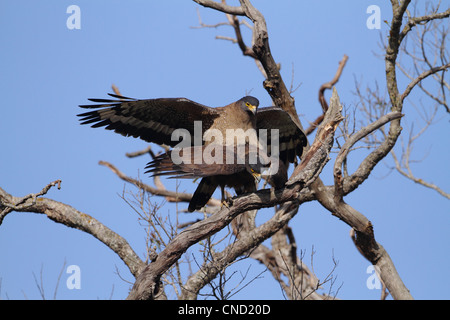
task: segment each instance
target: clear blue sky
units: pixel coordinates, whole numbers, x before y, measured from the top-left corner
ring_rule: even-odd
[[[99,160],[109,161],[130,176],[149,179],[142,173],[148,158],[127,159],[124,153],[143,149],[147,144],[137,139],[126,138],[109,131],[80,126],[76,116],[89,97],[105,97],[112,84],[116,84],[124,95],[137,98],[184,97],[212,106],[223,106],[249,93],[257,97],[263,106],[272,104],[262,85],[263,78],[251,58],[242,56],[237,46],[227,41],[215,40],[216,35],[233,36],[231,28],[203,29],[190,28],[198,25],[197,9],[206,23],[211,25],[225,20],[223,15],[201,7],[191,1],[145,1],[141,0],[123,1],[8,1],[0,1],[0,83],[1,101],[0,134],[2,138],[0,162],[0,186],[17,197],[37,192],[52,180],[62,179],[62,190],[53,189],[45,196],[70,205],[92,216],[125,238],[142,258],[145,253],[145,229],[139,224],[137,216],[119,196],[124,189],[134,191],[132,186],[126,185],[106,168],[98,165]],[[316,96],[320,85],[333,77],[339,62],[346,53],[349,60],[337,87],[342,102],[349,108],[355,108],[354,77],[372,86],[376,80],[384,91],[384,60],[372,54],[379,51],[379,34],[386,36],[387,26],[382,22],[380,31],[366,28],[367,7],[372,4],[380,6],[382,20],[391,20],[389,1],[296,1],[273,1],[253,0],[254,5],[266,16],[272,52],[289,86],[294,71],[294,85],[302,84],[293,96],[304,127],[321,112]],[[371,178],[345,200],[373,221],[377,241],[386,248],[413,297],[420,299],[449,299],[450,237],[450,203],[435,192],[413,183],[388,169],[393,163],[388,157],[374,171]],[[0,227],[0,299],[40,299],[33,275],[39,279],[42,268],[46,297],[51,299],[62,264],[79,266],[81,271],[81,289],[69,290],[66,285],[68,274],[63,271],[57,299],[124,299],[131,285],[120,278],[135,281],[123,262],[108,248],[90,235],[53,222],[43,216],[30,213],[9,213]],[[321,280],[333,269],[333,258],[338,261],[334,291],[342,284],[338,297],[345,299],[379,299],[380,291],[367,288],[369,262],[358,253],[349,237],[349,227],[315,203],[303,204],[291,223],[299,248],[305,255],[305,262],[309,267],[311,251],[314,247],[314,270]],[[450,191],[448,115],[441,111],[438,115],[439,121],[418,141],[413,153],[416,159],[426,158],[412,168],[418,176]],[[267,271],[233,298],[240,299],[283,299],[280,289]],[[74,4],[81,8],[81,30],[70,30],[66,27],[67,7]],[[408,101],[405,105],[404,129],[421,119]],[[262,265],[253,262],[248,280],[265,270]],[[331,161],[321,175],[326,184],[332,182]],[[190,181],[182,181],[179,188],[192,193],[194,185]],[[351,167],[357,165],[361,158],[357,153],[349,158]],[[249,262],[234,265],[235,270],[247,271]],[[176,207],[168,206],[162,208],[164,214],[173,215]],[[273,211],[261,211],[261,219]],[[402,80],[400,90],[408,84]],[[450,1],[442,1],[444,9]]]

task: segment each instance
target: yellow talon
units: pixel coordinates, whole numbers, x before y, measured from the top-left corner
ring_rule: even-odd
[[[221,204],[221,208],[222,210],[223,206],[227,207],[229,210],[230,206],[229,208],[228,200],[223,200]]]

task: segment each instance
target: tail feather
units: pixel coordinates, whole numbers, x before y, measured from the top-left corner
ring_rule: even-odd
[[[213,179],[213,177],[206,177],[201,180],[199,185],[193,195],[188,207],[188,211],[191,212],[198,210],[205,206],[206,204],[212,196],[214,192],[218,185]]]

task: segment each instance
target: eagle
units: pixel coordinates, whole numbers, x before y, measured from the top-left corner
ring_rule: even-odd
[[[89,124],[94,128],[103,127],[125,136],[130,136],[141,139],[147,142],[177,148],[204,148],[216,145],[224,146],[242,143],[246,145],[256,143],[252,139],[253,135],[245,136],[243,141],[239,138],[249,132],[254,132],[258,139],[264,137],[267,144],[267,156],[279,158],[280,171],[268,180],[277,188],[283,186],[287,179],[287,166],[302,155],[303,149],[306,144],[306,137],[303,131],[298,127],[289,114],[279,107],[271,107],[259,108],[259,102],[257,98],[250,96],[246,96],[223,107],[210,107],[185,98],[136,99],[114,94],[109,94],[113,99],[88,99],[97,104],[79,105],[85,109],[92,109],[78,115],[82,125]],[[189,204],[189,211],[198,210],[204,206],[219,185],[222,189],[222,198],[224,186],[232,187],[239,193],[255,191],[255,174],[258,168],[251,168],[248,164],[243,166],[238,164],[231,166],[209,165],[198,166],[195,177],[202,178]],[[154,162],[149,168],[155,173],[157,168],[161,169],[158,162]],[[271,142],[277,141],[277,149]],[[227,174],[223,174],[223,169],[227,169]],[[200,175],[198,170],[203,171]],[[169,159],[167,154],[165,160]],[[181,171],[186,170],[184,166]],[[232,140],[227,140],[231,136]]]
[[[185,98],[167,98],[139,100],[113,94],[108,94],[119,100],[105,99],[88,99],[93,102],[102,103],[98,105],[80,105],[81,108],[92,109],[96,110],[80,114],[82,124],[93,124],[92,127],[104,127],[126,136],[132,136],[148,142],[175,147],[180,140],[173,140],[172,136],[175,130],[184,129],[190,136],[193,145],[195,140],[201,140],[201,144],[205,143],[202,135],[209,129],[225,133],[227,129],[239,129],[246,130],[256,128],[255,115],[259,102],[256,98],[249,96],[244,97],[224,107],[212,108]],[[201,124],[200,137],[196,136],[195,127],[195,122]]]

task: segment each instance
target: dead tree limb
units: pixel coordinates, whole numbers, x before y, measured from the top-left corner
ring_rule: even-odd
[[[75,228],[90,234],[102,242],[117,254],[127,266],[132,274],[136,277],[144,269],[145,264],[137,255],[125,239],[88,214],[79,211],[69,205],[57,201],[42,197],[37,198],[33,197],[18,198],[11,195],[0,187],[0,210],[10,209],[17,212],[30,212],[44,214],[51,220],[69,227]],[[48,184],[44,189],[46,193],[52,184]]]
[[[325,90],[330,89],[338,82],[345,66],[348,59],[348,55],[344,55],[343,59],[339,63],[338,68],[335,75],[332,80],[328,82],[323,84],[319,89],[319,95],[318,99],[321,106],[323,112],[315,121],[310,124],[309,128],[306,129],[305,133],[307,136],[313,132],[323,120],[325,113],[328,109],[328,105],[324,94]]]

